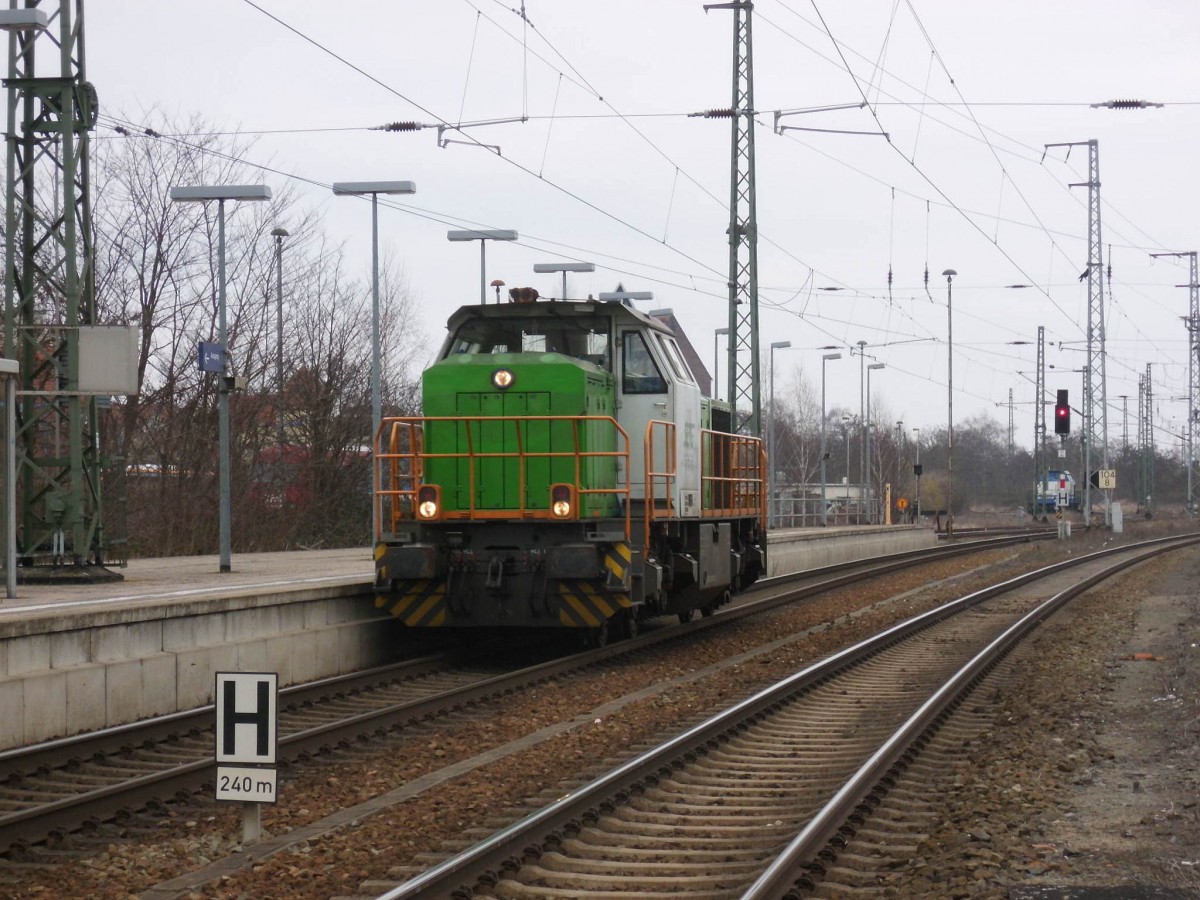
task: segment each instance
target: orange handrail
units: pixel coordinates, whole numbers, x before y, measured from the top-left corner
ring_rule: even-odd
[[[701,485],[709,490],[702,490],[702,516],[709,518],[757,515],[765,526],[766,516],[766,456],[762,439],[705,429],[701,432],[702,450],[702,464]]]
[[[427,460],[435,459],[464,459],[468,461],[468,509],[442,513],[441,520],[551,519],[555,521],[578,521],[583,504],[577,501],[570,517],[554,517],[549,509],[532,509],[526,506],[527,461],[531,459],[572,458],[575,496],[581,498],[588,495],[612,494],[623,500],[625,540],[630,539],[630,492],[627,480],[625,486],[582,488],[582,461],[587,458],[617,458],[624,461],[626,474],[629,469],[629,438],[624,430],[611,416],[466,416],[422,417],[386,417],[375,438],[374,454],[379,486],[375,498],[374,511],[377,527],[382,534],[385,521],[390,525],[389,531],[395,532],[401,523],[415,520],[416,494],[423,483]],[[479,509],[476,504],[476,471],[478,462],[484,459],[518,459],[518,507],[509,509]],[[568,451],[535,451],[527,449],[523,426],[533,422],[571,422],[573,449]],[[424,450],[425,425],[437,422],[463,424],[466,438],[466,452],[429,453]],[[514,424],[517,447],[516,451],[482,451],[477,449],[473,423],[510,422]],[[611,424],[619,450],[581,450],[579,426],[587,421]]]
[[[761,527],[765,528],[767,509],[767,461],[763,441],[758,438],[701,429],[701,518],[735,518],[753,516],[759,519]],[[645,484],[644,529],[646,549],[649,553],[652,522],[675,517],[674,488],[678,479],[675,434],[675,423],[663,420],[650,420],[644,435]],[[663,469],[655,469],[656,450],[659,440],[663,442]],[[662,508],[658,507],[656,490],[662,487],[666,502]]]
[[[648,555],[650,547],[652,521],[674,517],[674,485],[677,475],[675,423],[664,420],[649,420],[644,433],[644,497],[643,506],[644,528],[644,548]],[[662,471],[654,469],[656,432],[661,432],[664,444],[663,463],[664,467]],[[665,507],[658,510],[656,490],[660,482],[664,490]]]

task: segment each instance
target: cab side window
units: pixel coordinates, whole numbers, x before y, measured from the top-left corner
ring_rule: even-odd
[[[623,356],[622,391],[627,394],[653,394],[666,393],[667,385],[649,351],[641,334],[636,332],[625,332],[623,342]]]

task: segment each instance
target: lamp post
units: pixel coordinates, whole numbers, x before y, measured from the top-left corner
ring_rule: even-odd
[[[866,401],[865,452],[866,466],[865,473],[866,477],[864,482],[868,507],[868,524],[874,524],[875,516],[872,498],[871,449],[871,428],[870,389],[871,371],[886,368],[884,363],[872,363],[866,367]]]
[[[221,375],[218,386],[219,496],[219,572],[225,573],[231,572],[231,501],[229,445],[230,434],[228,397],[233,385],[229,369],[229,356],[227,344],[226,281],[225,252],[225,201],[264,201],[271,197],[270,187],[260,185],[183,186],[170,188],[170,199],[175,202],[199,202],[218,201],[218,341],[221,348]]]
[[[844,492],[846,501],[845,506],[846,524],[849,524],[849,509],[850,505],[849,486],[850,462],[850,433],[851,417],[848,415],[843,415],[842,420],[846,446],[845,490]]]
[[[774,354],[776,349],[784,349],[792,347],[790,341],[778,341],[770,344],[770,429],[768,433],[768,480],[769,494],[768,527],[774,527],[776,520],[777,497],[775,497],[776,481],[775,474],[776,470],[775,449],[776,415],[774,400]]]
[[[447,234],[448,241],[457,242],[478,240],[480,244],[480,305],[486,305],[486,244],[487,240],[512,242],[518,240],[518,231],[509,229],[473,229],[471,230],[450,230]]]
[[[953,539],[953,406],[952,402],[953,398],[952,378],[953,374],[952,351],[952,280],[958,273],[953,269],[947,269],[942,272],[947,281],[948,350],[948,458],[947,525],[946,536],[948,541]]]
[[[0,375],[3,379],[5,412],[4,425],[4,461],[3,468],[4,486],[4,562],[6,578],[6,598],[11,599],[16,598],[16,522],[17,518],[16,497],[16,403],[17,378],[19,374],[19,363],[16,359],[0,359]]]
[[[561,300],[567,300],[567,272],[584,273],[591,273],[595,271],[595,264],[588,262],[555,262],[551,263],[534,263],[534,272],[539,274],[562,272],[562,293]]]
[[[826,449],[826,362],[842,358],[841,352],[823,354],[822,361],[821,408],[820,474],[821,480],[821,526],[828,526],[826,491],[827,476],[826,471],[826,459],[828,455]]]
[[[728,336],[730,332],[729,327],[715,328],[714,337],[714,359],[713,382],[712,393],[713,399],[719,399],[719,340],[721,336]]]
[[[859,427],[864,429],[864,433],[860,435],[860,516],[863,486],[866,480],[865,434],[865,425],[866,421],[864,405],[865,374],[864,369],[866,340],[861,340],[857,342],[860,361],[860,414],[858,418]]]
[[[331,189],[335,195],[367,195],[371,196],[372,218],[372,346],[371,379],[372,410],[371,437],[372,446],[380,428],[382,413],[381,380],[380,315],[378,232],[378,195],[414,194],[416,190],[413,181],[368,181],[364,182],[334,182]],[[379,494],[378,467],[372,461],[372,505]],[[372,546],[379,541],[377,517],[372,514]]]
[[[276,368],[277,420],[277,443],[280,457],[276,464],[282,465],[282,453],[284,442],[283,403],[283,300],[282,277],[282,254],[283,238],[289,236],[287,229],[280,226],[273,229],[271,233],[275,240],[276,259],[277,291]]]
[[[920,481],[922,472],[922,468],[920,462],[920,456],[921,440],[920,435],[921,429],[917,427],[912,429],[916,434],[916,448],[914,464],[914,474],[916,486],[915,508],[917,525],[920,525],[921,515],[921,504]]]

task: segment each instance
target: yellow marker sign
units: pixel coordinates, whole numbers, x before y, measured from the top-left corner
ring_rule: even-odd
[[[900,497],[897,501],[896,505],[899,510],[903,511],[907,509],[909,504],[907,498]]]

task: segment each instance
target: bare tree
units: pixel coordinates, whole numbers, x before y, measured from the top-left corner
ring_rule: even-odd
[[[234,373],[247,377],[250,389],[231,398],[234,548],[276,549],[300,542],[325,545],[364,542],[370,534],[369,375],[369,296],[360,282],[344,277],[341,248],[329,248],[311,214],[298,208],[289,185],[274,185],[270,204],[229,204],[226,208],[226,264],[228,347]],[[106,425],[106,446],[128,476],[129,524],[132,552],[176,554],[214,551],[217,538],[217,375],[198,371],[197,343],[216,339],[219,308],[216,204],[175,204],[168,199],[171,185],[260,182],[262,174],[239,160],[248,147],[225,137],[213,137],[203,122],[194,120],[172,127],[173,138],[131,135],[101,143],[95,171],[99,320],[139,325],[139,393],[117,404]],[[410,362],[420,342],[396,264],[385,266],[385,329],[390,397],[412,396]],[[275,383],[276,257],[270,229],[284,221],[291,232],[285,256],[285,386]],[[289,420],[289,456],[285,461],[275,444],[281,414]]]

